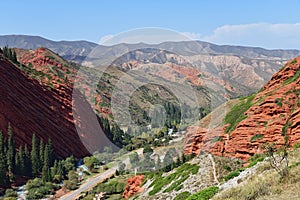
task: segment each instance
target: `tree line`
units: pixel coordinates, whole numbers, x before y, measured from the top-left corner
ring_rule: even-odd
[[[15,50],[11,48],[9,48],[6,46],[2,48],[2,50],[0,49],[4,56],[13,62],[17,64],[18,63],[17,58],[17,56]]]
[[[75,170],[75,158],[73,157],[68,158],[65,160],[55,160],[55,156],[52,142],[50,139],[45,143],[42,138],[37,138],[35,134],[32,135],[31,148],[30,152],[26,143],[23,147],[22,145],[17,148],[15,143],[14,136],[11,126],[9,124],[7,134],[8,137],[6,139],[0,130],[0,187],[9,187],[15,180],[16,176],[20,176],[25,177],[29,179],[39,177],[41,177],[44,182],[61,182],[65,178],[67,173],[71,170]]]

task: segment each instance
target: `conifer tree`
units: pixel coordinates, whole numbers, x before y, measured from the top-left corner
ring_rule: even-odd
[[[32,170],[32,174],[35,178],[38,174],[39,170],[39,160],[38,149],[38,145],[37,140],[35,134],[33,134],[32,139],[32,143],[31,158]]]
[[[23,150],[22,146],[20,146],[18,154],[19,160],[19,171],[20,175],[21,175],[25,176],[26,174],[25,166],[25,162],[26,156],[24,151]]]
[[[8,131],[8,140],[7,155],[8,172],[10,180],[11,181],[13,181],[14,177],[15,163],[15,157],[16,153],[14,140],[13,135],[12,129],[10,125],[9,124]]]
[[[43,167],[44,161],[44,147],[45,149],[44,144],[44,142],[42,138],[40,139],[39,154],[39,162],[40,160],[39,165],[39,171],[41,172]]]
[[[49,167],[52,166],[53,166],[54,162],[54,155],[53,144],[51,139],[49,139],[48,142],[48,148],[49,162]]]
[[[0,186],[4,187],[8,185],[9,183],[9,181],[7,175],[7,166],[5,160],[6,160],[5,157],[4,146],[5,144],[3,135],[1,131],[0,132]]]
[[[20,162],[19,164],[19,157],[17,153],[15,156],[15,165],[14,174],[16,174],[20,175],[20,170],[19,166]]]
[[[48,143],[45,148],[44,153],[44,162],[42,170],[42,178],[44,182],[48,182],[51,181],[51,177],[50,164],[50,157],[49,153],[50,153],[49,147],[50,149],[50,144]]]
[[[25,176],[31,177],[32,175],[32,169],[31,154],[30,155],[29,151],[26,143],[24,149],[25,160],[24,158],[25,168]]]

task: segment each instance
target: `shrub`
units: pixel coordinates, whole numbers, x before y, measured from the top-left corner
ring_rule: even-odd
[[[294,144],[293,148],[295,149],[300,148],[300,142],[298,142]]]
[[[17,193],[12,189],[7,189],[5,193],[5,197],[17,197]]]
[[[260,134],[257,134],[251,137],[250,141],[253,142],[263,138],[265,136],[263,135],[259,133]]]
[[[223,168],[228,171],[231,171],[232,170],[230,166],[225,165]]]
[[[97,193],[102,192],[106,192],[104,193],[111,194],[122,193],[125,189],[126,184],[122,182],[119,182],[115,180],[111,181],[104,183],[99,184],[97,188]]]
[[[199,192],[188,197],[187,200],[208,200],[212,198],[219,190],[219,188],[215,186],[210,186],[212,187],[209,187]]]
[[[191,194],[187,191],[186,191],[184,192],[183,192],[177,195],[174,199],[175,200],[184,200],[188,198]]]
[[[46,182],[48,183],[43,182],[40,178],[36,178],[32,180],[29,180],[26,185],[26,190],[28,190],[27,199],[41,199],[47,196],[48,195],[53,194],[56,188],[55,187],[52,183]]]
[[[231,179],[240,175],[240,171],[236,170],[236,171],[231,172],[223,178],[226,182],[227,181]]]
[[[282,99],[281,98],[277,98],[276,97],[275,102],[277,105],[277,106],[282,107]]]
[[[300,70],[298,69],[295,74],[294,76],[289,78],[284,81],[283,80],[283,85],[286,85],[291,83],[297,80],[300,76]]]

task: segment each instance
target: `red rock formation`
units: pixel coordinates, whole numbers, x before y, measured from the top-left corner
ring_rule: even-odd
[[[237,125],[235,130],[229,134],[224,133],[225,128],[209,130],[197,127],[189,127],[187,130],[187,134],[185,140],[185,145],[184,154],[196,153],[197,154],[201,151],[207,151],[217,155],[221,155],[239,158],[245,160],[255,154],[263,152],[262,145],[266,143],[274,143],[278,146],[284,145],[284,137],[282,134],[283,128],[286,124],[291,123],[287,128],[287,133],[289,137],[289,142],[290,146],[300,141],[300,67],[300,57],[299,57],[287,63],[284,68],[274,75],[270,81],[264,86],[262,92],[258,93],[253,101],[253,104],[245,114],[247,117]],[[214,142],[213,138],[217,136],[221,138],[220,141]],[[255,138],[258,134],[262,135],[260,138],[256,139]]]
[[[127,180],[127,184],[125,190],[123,194],[123,198],[127,199],[132,196],[133,196],[141,191],[141,185],[144,179],[144,175],[139,175],[135,176]]]
[[[0,89],[0,128],[6,136],[8,124],[12,127],[17,145],[31,144],[31,137],[34,132],[38,138],[43,138],[45,142],[50,138],[52,139],[55,151],[58,155],[64,157],[72,154],[77,157],[81,157],[89,154],[89,153],[81,141],[75,128],[72,112],[72,88],[61,86],[57,89],[48,89],[36,81],[23,74],[20,70],[1,55],[0,56],[0,81],[2,85]],[[78,100],[77,104],[86,106],[87,102],[80,102]]]

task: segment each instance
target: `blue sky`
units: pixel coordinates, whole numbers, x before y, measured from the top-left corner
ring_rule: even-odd
[[[95,42],[99,42],[102,37],[106,37],[110,35],[115,35],[121,32],[136,28],[151,27],[158,27],[170,29],[180,32],[183,32],[195,39],[203,40],[219,44],[229,44],[253,46],[259,46],[269,48],[295,48],[300,49],[300,0],[250,0],[246,1],[242,0],[182,0],[184,1],[158,0],[145,1],[139,0],[116,0],[104,1],[99,0],[81,1],[60,1],[56,0],[48,1],[41,0],[37,1],[23,1],[12,0],[10,1],[1,1],[1,14],[2,18],[0,32],[1,35],[14,34],[38,35],[53,40],[86,40]]]

